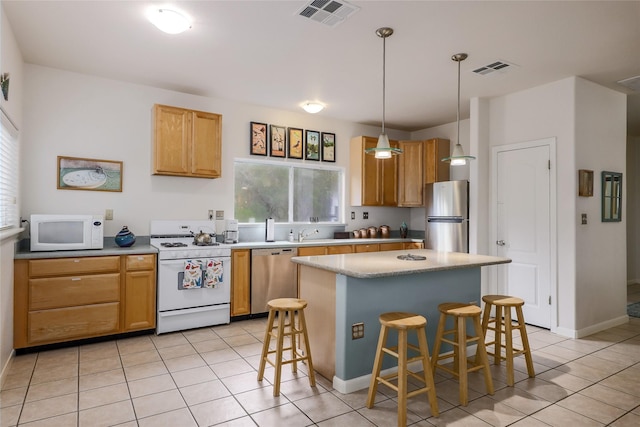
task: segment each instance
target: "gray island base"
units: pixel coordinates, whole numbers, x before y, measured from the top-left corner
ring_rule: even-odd
[[[334,388],[342,393],[350,393],[368,387],[380,328],[378,317],[382,312],[403,311],[419,314],[427,318],[427,338],[431,352],[439,319],[438,304],[445,302],[471,302],[480,305],[481,291],[481,267],[512,262],[508,258],[427,250],[394,251],[301,257],[296,257],[291,260],[299,265],[299,296],[309,302],[305,312],[314,369],[327,379],[332,379]],[[364,324],[364,337],[352,339],[352,326],[360,323]],[[392,358],[385,358],[384,370],[395,370],[396,365]],[[425,260],[402,260],[397,257],[408,254],[425,257]],[[415,339],[410,333],[410,342],[416,344]],[[397,339],[390,332],[390,339]],[[443,351],[451,351],[445,347]]]

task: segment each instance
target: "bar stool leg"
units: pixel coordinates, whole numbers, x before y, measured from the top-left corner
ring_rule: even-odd
[[[502,355],[502,341],[503,319],[503,311],[501,306],[496,305],[495,308],[496,313],[495,322],[494,350],[494,365],[501,365]],[[509,310],[504,310],[505,314]]]
[[[437,403],[437,399],[435,391],[435,385],[433,376],[431,372],[431,367],[429,363],[429,353],[425,329],[419,329],[417,333],[420,351],[423,356],[423,371],[424,373],[426,386],[429,388],[428,393],[428,398],[432,416],[437,417],[439,416],[439,412]]]
[[[275,316],[275,311],[270,309],[268,316],[267,326],[264,339],[259,368],[258,377],[258,382],[263,380],[266,361],[268,354],[270,344],[271,340],[271,334],[273,329]]]
[[[298,312],[298,318],[299,326],[303,332],[303,337],[305,349],[305,354],[307,357],[308,373],[310,384],[313,387],[316,383],[315,378],[315,374],[313,366],[310,348],[307,330],[305,317],[303,309]]]
[[[531,378],[535,377],[535,375],[530,347],[526,330],[526,326],[521,306],[516,306],[516,313],[520,327],[521,336],[525,358],[527,367],[528,375]]]
[[[377,349],[374,361],[374,366],[372,374],[368,394],[366,408],[372,408],[374,403],[378,383],[377,379],[380,374],[383,358],[384,353],[383,353],[382,349],[385,345],[388,331],[385,325],[381,325]]]
[[[494,393],[494,389],[491,374],[489,367],[489,363],[484,342],[484,338],[483,331],[479,316],[473,317],[473,322],[476,335],[478,337],[477,344],[476,355],[479,355],[481,365],[482,363],[486,389],[488,394],[493,395]]]
[[[284,311],[278,311],[278,327],[276,355],[274,383],[273,396],[278,396],[280,392],[280,388],[281,376],[283,344],[285,332],[285,318],[286,316]]]
[[[505,351],[506,351],[507,379],[507,383],[510,387],[514,385],[514,366],[513,335],[511,313],[511,307],[505,307],[504,314],[505,335],[506,347]]]
[[[296,347],[296,338],[297,332],[296,334],[295,317],[295,310],[288,310],[287,312],[289,319],[290,344],[291,345],[290,350],[290,355],[292,362],[292,372],[295,373],[297,372],[297,360],[295,351]]]
[[[407,415],[406,411],[407,407],[407,329],[398,330],[398,379],[397,377],[398,385],[398,426],[401,427],[406,426]]]
[[[431,368],[432,376],[435,375],[436,367],[439,358],[441,343],[441,339],[442,339],[445,327],[446,315],[441,312],[437,328],[436,337],[434,344],[431,361]]]
[[[467,406],[468,402],[467,354],[466,337],[466,319],[455,317],[456,327],[456,335],[455,340],[457,343],[457,351],[453,354],[457,354],[457,359],[454,355],[454,360],[456,364],[458,372],[460,402],[462,406]]]

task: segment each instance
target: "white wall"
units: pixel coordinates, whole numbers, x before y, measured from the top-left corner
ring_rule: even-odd
[[[626,315],[626,284],[627,280],[626,233],[627,218],[623,214],[621,222],[601,222],[601,174],[603,170],[623,173],[623,204],[626,199],[628,185],[625,180],[626,170],[626,95],[579,78],[575,80],[576,94],[576,137],[575,146],[576,168],[573,173],[576,178],[578,169],[594,169],[594,197],[576,197],[576,298],[577,302],[576,319],[576,326],[578,330],[609,321]],[[588,214],[588,225],[581,225],[579,218],[583,212]],[[577,184],[573,188],[574,196],[577,192]]]
[[[577,200],[577,169],[593,169],[598,177],[600,170],[624,170],[624,158],[626,103],[624,95],[573,76],[560,81],[490,100],[489,107],[490,133],[480,144],[480,156],[491,155],[483,148],[552,137],[556,137],[556,167],[557,179],[557,294],[558,301],[557,326],[559,330],[569,334],[578,334],[618,318],[623,313],[625,290],[619,285],[626,269],[624,255],[626,249],[623,223],[618,223],[618,229],[600,222],[599,207],[599,191],[587,200]],[[579,213],[587,210],[590,225],[584,226],[579,225]],[[489,186],[489,182],[478,182],[480,186]],[[600,182],[596,180],[595,190]],[[616,253],[619,259],[613,259]]]
[[[348,167],[349,140],[356,135],[378,135],[380,128],[326,118],[321,114],[313,115],[276,110],[226,100],[207,98],[27,64],[26,69],[24,152],[22,179],[24,183],[22,213],[26,216],[33,213],[83,213],[104,214],[105,209],[114,209],[114,220],[106,223],[105,236],[113,236],[126,224],[136,235],[148,235],[148,224],[151,219],[206,219],[208,209],[224,210],[227,217],[233,216],[233,158],[249,157],[249,121],[255,121],[336,133],[337,146],[336,162],[329,165]],[[222,177],[216,180],[151,175],[152,106],[156,103],[219,113],[223,116],[223,156]],[[123,161],[123,192],[105,192],[58,190],[56,186],[57,156],[80,157]],[[389,225],[396,229],[409,215],[398,209],[370,208],[351,208],[346,204],[347,230],[367,225]],[[390,138],[407,139],[408,133],[389,130]],[[358,213],[356,221],[351,222],[349,213],[353,210]],[[369,221],[362,220],[362,211],[369,211]],[[344,196],[349,200],[348,185]],[[287,159],[282,162],[302,162]]]
[[[0,235],[0,363],[1,377],[0,384],[4,380],[13,350],[13,260],[16,235],[7,236],[6,232]],[[1,6],[0,9],[0,73],[10,73],[9,100],[5,101],[0,95],[0,106],[17,128],[21,130],[22,116],[23,62],[21,54],[18,47],[11,27]]]
[[[623,198],[623,210],[626,206],[626,211],[623,211],[627,219],[627,284],[640,283],[640,221],[638,220],[640,217],[640,171],[638,167],[640,164],[640,137],[628,137],[626,159],[627,157],[626,176],[622,178],[626,183],[626,202]]]

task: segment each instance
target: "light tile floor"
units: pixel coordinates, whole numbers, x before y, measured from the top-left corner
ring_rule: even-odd
[[[365,408],[366,390],[344,395],[332,389],[331,382],[317,375],[318,386],[311,388],[303,366],[296,375],[285,366],[280,397],[272,397],[273,368],[267,368],[263,382],[256,379],[266,319],[254,319],[225,325],[157,336],[150,335],[16,356],[0,392],[0,426],[172,426],[324,426],[396,426],[397,406],[394,393],[381,385],[373,409]],[[523,357],[517,358],[515,387],[506,387],[504,366],[491,366],[496,394],[486,395],[481,374],[470,374],[469,406],[459,407],[457,382],[437,373],[436,380],[440,417],[432,417],[424,395],[409,400],[408,424],[416,426],[602,426],[640,426],[640,318],[632,318],[629,323],[580,339],[568,339],[534,327],[528,327],[536,374],[534,379],[527,378]],[[629,288],[629,296],[640,300],[640,284]]]

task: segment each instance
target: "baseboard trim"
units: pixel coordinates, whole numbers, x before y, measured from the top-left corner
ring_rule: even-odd
[[[14,358],[16,354],[14,349],[12,350],[5,364],[2,368],[2,371],[0,375],[0,389],[4,384],[7,376]]]

